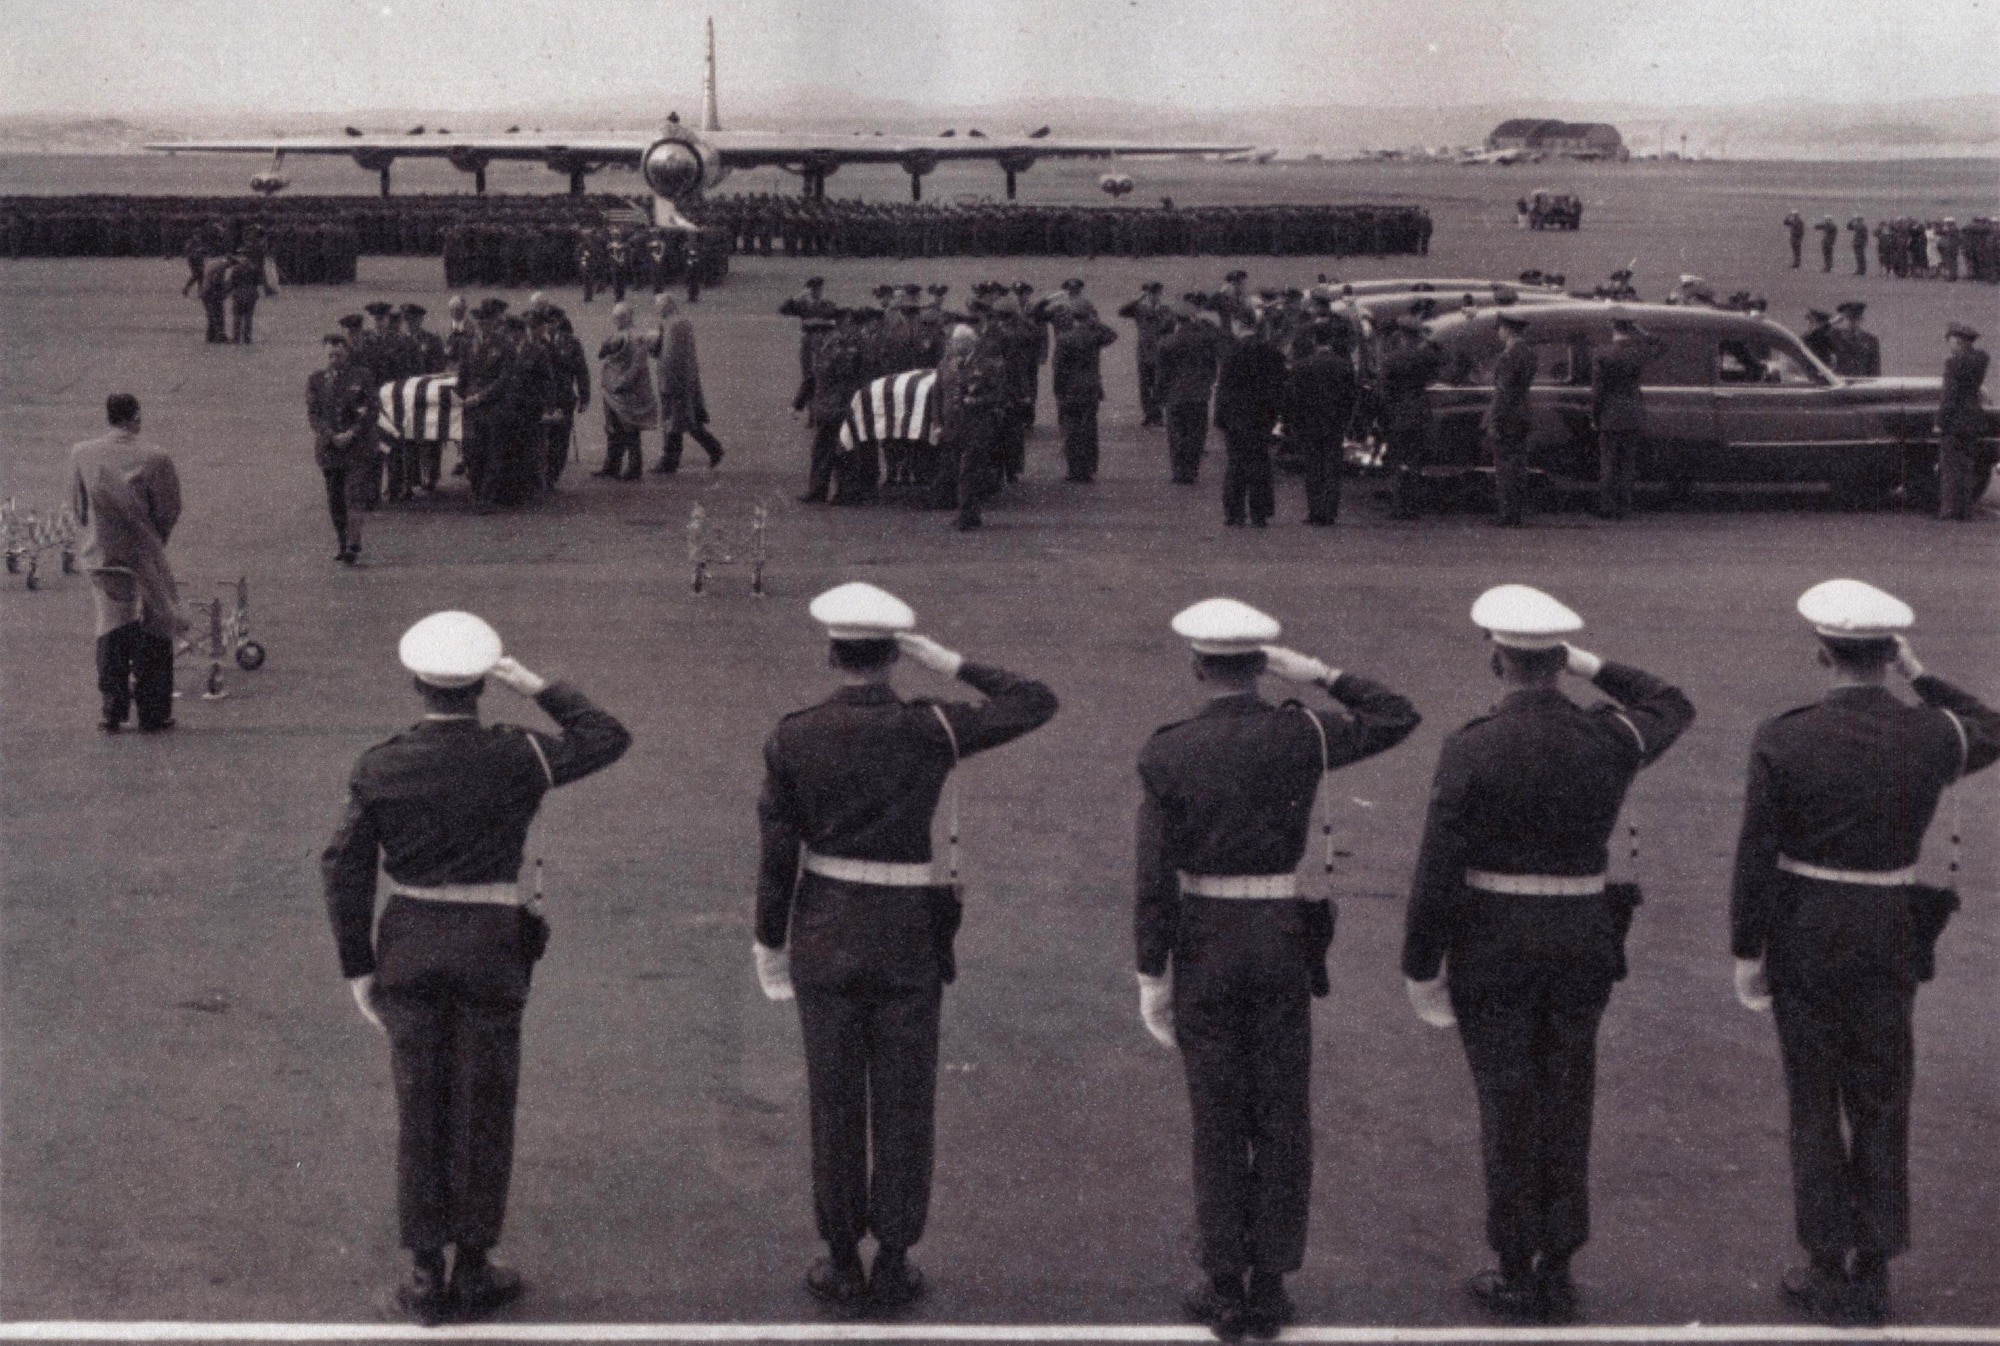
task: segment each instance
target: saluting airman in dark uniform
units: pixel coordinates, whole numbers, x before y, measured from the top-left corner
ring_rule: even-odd
[[[1738,997],[1748,1009],[1773,1009],[1790,1105],[1790,1141],[1797,1235],[1811,1262],[1786,1272],[1780,1286],[1785,1297],[1824,1320],[1880,1324],[1889,1313],[1888,1261],[1909,1245],[1908,1135],[1914,1062],[1912,1008],[1916,983],[1930,976],[1933,943],[1957,898],[1913,886],[1923,838],[1945,788],[2000,758],[2000,714],[1922,668],[1902,634],[1915,620],[1908,605],[1863,582],[1841,578],[1816,585],[1799,598],[1798,610],[1821,639],[1820,659],[1833,683],[1823,700],[1764,722],[1753,741],[1731,903],[1731,941]],[[1889,670],[1907,678],[1921,705],[1902,702],[1884,686]]]
[[[1493,667],[1508,691],[1492,712],[1449,736],[1440,754],[1408,908],[1402,966],[1416,1013],[1436,1027],[1458,1025],[1478,1098],[1487,1201],[1486,1235],[1500,1266],[1475,1277],[1469,1288],[1482,1305],[1507,1316],[1562,1322],[1573,1318],[1577,1299],[1569,1262],[1589,1236],[1588,1162],[1597,1028],[1615,981],[1624,975],[1623,939],[1637,894],[1607,886],[1608,841],[1635,773],[1662,756],[1694,719],[1693,707],[1679,690],[1636,668],[1607,661],[1565,643],[1583,624],[1577,614],[1542,592],[1512,583],[1486,592],[1472,607],[1472,620],[1490,635]],[[1583,710],[1555,685],[1564,670],[1586,679],[1615,702]]]
[[[1301,896],[1294,872],[1305,853],[1315,796],[1327,771],[1385,751],[1407,738],[1421,719],[1409,701],[1378,684],[1277,645],[1279,622],[1231,598],[1200,602],[1176,615],[1172,628],[1192,645],[1195,675],[1211,698],[1196,716],[1157,730],[1140,755],[1135,933],[1142,1019],[1157,1041],[1181,1050],[1191,1107],[1199,1263],[1208,1280],[1186,1295],[1185,1308],[1223,1337],[1273,1337],[1293,1314],[1282,1279],[1303,1264],[1313,1163],[1310,1109],[1311,999],[1329,993],[1325,960],[1334,930],[1330,902]],[[1256,679],[1263,672],[1326,691],[1336,705],[1320,710],[1291,701],[1275,707],[1257,696]]]
[[[1984,443],[1988,425],[1980,393],[1991,361],[1988,353],[1977,348],[1979,332],[1966,324],[1951,323],[1946,330],[1951,349],[1944,367],[1937,423],[1939,438],[1939,518],[1962,521],[1971,518],[1975,502],[1983,492],[1994,467],[1993,450]]]
[[[1862,301],[1847,301],[1835,306],[1841,323],[1834,329],[1834,371],[1845,376],[1879,377],[1882,368],[1880,341],[1860,325],[1866,306]]]
[[[1163,282],[1149,281],[1142,285],[1140,296],[1120,307],[1119,316],[1132,320],[1137,330],[1136,347],[1138,386],[1142,415],[1142,426],[1159,426],[1163,424],[1163,407],[1160,391],[1158,348],[1162,339],[1172,328],[1172,314],[1162,299]]]
[[[948,775],[962,758],[1011,741],[1047,722],[1057,710],[1056,696],[1042,684],[963,657],[918,634],[908,605],[871,585],[847,584],[818,596],[810,607],[831,641],[830,658],[844,685],[823,703],[784,718],[764,745],[766,779],[758,806],[762,851],[757,883],[755,957],[760,985],[771,1000],[797,999],[807,1064],[815,1221],[829,1253],[807,1273],[809,1292],[839,1311],[895,1310],[924,1292],[923,1279],[906,1256],[925,1231],[933,1169],[935,1088],[942,989],[955,975],[951,946],[960,910],[954,889],[933,881],[930,825]],[[984,694],[985,703],[900,699],[891,685],[891,669],[901,653]],[[858,1245],[871,1233],[878,1245],[871,1273],[864,1275]]]
[[[631,739],[622,725],[565,682],[549,683],[503,654],[498,634],[471,613],[449,612],[430,615],[405,632],[398,652],[427,708],[422,723],[364,752],[351,775],[347,806],[321,859],[326,901],[342,971],[363,1014],[389,1037],[399,1123],[397,1166],[400,1233],[414,1260],[410,1277],[397,1288],[400,1307],[424,1325],[475,1315],[519,1297],[519,1274],[488,1262],[488,1251],[499,1241],[511,1172],[522,1011],[547,927],[522,902],[519,880],[526,834],[546,791],[601,770],[622,756]],[[478,700],[487,676],[534,701],[562,728],[558,735],[478,722]],[[376,924],[377,867],[390,879],[391,895]],[[447,1282],[444,1249],[456,1249]]]
[[[1526,341],[1527,320],[1504,312],[1496,319],[1505,343],[1493,370],[1494,394],[1482,424],[1496,470],[1497,524],[1516,527],[1521,523],[1526,466],[1526,442],[1530,428],[1529,397],[1538,365],[1534,348]]]

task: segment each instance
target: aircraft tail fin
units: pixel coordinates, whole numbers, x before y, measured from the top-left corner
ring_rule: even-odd
[[[715,32],[712,16],[706,22],[706,57],[704,70],[703,101],[701,129],[708,132],[721,131],[716,84],[716,61]]]

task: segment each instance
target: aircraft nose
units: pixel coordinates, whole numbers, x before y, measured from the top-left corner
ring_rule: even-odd
[[[688,145],[672,141],[663,141],[648,149],[642,164],[644,179],[653,192],[669,199],[678,199],[696,190],[701,186],[703,171],[700,156]]]

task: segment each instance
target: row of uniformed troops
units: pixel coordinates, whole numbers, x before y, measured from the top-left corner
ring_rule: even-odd
[[[1506,1319],[1566,1323],[1579,1311],[1572,1262],[1590,1234],[1588,1171],[1598,1024],[1621,977],[1638,889],[1607,879],[1609,845],[1631,781],[1689,730],[1695,709],[1668,681],[1580,648],[1581,617],[1545,592],[1509,583],[1482,593],[1471,609],[1502,699],[1443,743],[1411,886],[1400,967],[1417,1016],[1460,1033],[1478,1100],[1488,1239],[1498,1263],[1468,1285],[1477,1302]],[[926,1293],[910,1253],[924,1234],[932,1187],[941,999],[955,975],[960,893],[934,869],[932,819],[957,763],[1047,724],[1059,707],[1050,687],[922,637],[908,605],[869,584],[845,584],[812,601],[840,684],[825,701],[784,718],[765,743],[752,955],[764,995],[797,1004],[806,1060],[813,1210],[827,1253],[806,1272],[807,1291],[842,1316],[894,1313]],[[1796,1233],[1809,1261],[1781,1278],[1784,1297],[1829,1323],[1880,1323],[1889,1316],[1889,1261],[1910,1245],[1907,1147],[1914,1062],[1912,1003],[1956,896],[1915,882],[1923,838],[1946,788],[2000,758],[2000,714],[1922,667],[1906,638],[1912,610],[1875,587],[1842,578],[1813,586],[1798,601],[1829,683],[1821,699],[1763,723],[1753,740],[1728,918],[1736,995],[1747,1009],[1774,1011],[1789,1103]],[[1183,1304],[1224,1339],[1274,1337],[1294,1315],[1284,1279],[1302,1266],[1312,1199],[1311,999],[1326,995],[1334,910],[1297,879],[1325,774],[1398,745],[1420,722],[1412,703],[1382,683],[1281,646],[1278,621],[1231,598],[1197,602],[1172,621],[1191,648],[1200,709],[1156,733],[1140,752],[1135,936],[1140,1018],[1149,1034],[1180,1053],[1191,1105],[1198,1282]],[[524,839],[545,792],[611,764],[632,739],[570,683],[548,682],[503,654],[499,636],[473,615],[444,612],[411,627],[399,646],[426,710],[422,722],[362,755],[322,868],[341,969],[363,1014],[388,1034],[399,1118],[397,1210],[413,1268],[397,1294],[419,1322],[475,1317],[521,1294],[519,1274],[495,1263],[511,1169],[522,1007],[548,928],[520,887]],[[561,733],[479,723],[479,695],[488,678],[535,700]],[[891,674],[900,657],[980,693],[978,702],[899,696]],[[1320,705],[1260,697],[1264,674],[1325,695]],[[1559,688],[1565,673],[1605,699],[1581,706]],[[378,873],[390,894],[377,920]]]
[[[1976,216],[1963,226],[1950,216],[1929,220],[1903,216],[1876,221],[1872,231],[1878,270],[1887,275],[1956,281],[1962,278],[2000,284],[2000,223],[1988,216]],[[1867,219],[1855,214],[1845,225],[1855,276],[1867,275],[1871,231]],[[1834,271],[1836,250],[1843,228],[1832,216],[1823,216],[1812,228],[1817,233],[1823,273]],[[1793,269],[1801,268],[1807,224],[1796,209],[1785,216]]]
[[[890,203],[855,200],[817,200],[769,193],[707,197],[694,212],[694,218],[725,231],[735,252],[743,255],[910,257],[974,256],[1361,255],[1427,254],[1432,228],[1431,216],[1419,206],[1303,205],[1112,207],[1002,203]]]
[[[276,296],[279,267],[263,231],[255,226],[244,231],[240,244],[230,247],[219,234],[204,230],[191,240],[186,259],[189,275],[183,286],[183,295],[194,294],[203,305],[206,343],[253,344],[255,311],[261,296]]]
[[[644,286],[657,294],[668,284],[686,282],[690,299],[698,299],[700,286],[720,283],[728,271],[727,241],[716,230],[648,229],[519,221],[461,225],[446,232],[443,251],[447,286],[525,287],[580,284],[588,303],[599,289],[609,289],[622,301],[626,288]]]
[[[400,438],[380,430],[382,388],[424,375],[455,375],[457,400],[462,410],[461,462],[453,469],[466,475],[477,509],[519,505],[555,486],[572,454],[575,417],[592,399],[588,361],[565,313],[546,302],[530,305],[524,316],[508,315],[505,300],[486,299],[468,313],[463,298],[453,297],[447,331],[427,331],[423,305],[371,302],[372,330],[358,313],[340,319],[341,331],[324,337],[327,365],[307,378],[308,418],[339,548],[335,558],[351,566],[360,560],[364,515],[384,499],[400,502],[440,489],[444,438]]]
[[[353,249],[367,255],[437,256],[447,230],[461,223],[518,221],[576,226],[599,225],[607,210],[631,208],[626,198],[615,196],[477,195],[402,195],[388,200],[348,196],[215,197],[98,195],[0,198],[0,256],[175,256],[192,231],[212,226],[226,233],[231,247],[253,223],[275,238],[288,231],[336,228],[351,236]]]

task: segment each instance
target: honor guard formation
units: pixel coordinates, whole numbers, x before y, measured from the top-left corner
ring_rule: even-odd
[[[1978,215],[1962,226],[1952,217],[1924,220],[1908,216],[1877,220],[1872,230],[1878,272],[1895,277],[1957,281],[1962,279],[2000,284],[2000,224],[1991,217]],[[1844,226],[1851,252],[1854,276],[1867,276],[1871,229],[1865,217],[1856,214]],[[1829,214],[1812,226],[1818,236],[1821,272],[1832,272],[1843,226]],[[1784,217],[1792,269],[1802,268],[1807,228],[1805,219],[1795,208]]]
[[[1048,724],[1059,708],[1052,688],[924,637],[910,606],[874,585],[848,582],[812,600],[836,686],[823,701],[784,717],[765,741],[751,955],[762,994],[798,1010],[810,1108],[807,1163],[822,1256],[805,1272],[805,1290],[838,1318],[894,1316],[931,1290],[911,1255],[925,1233],[938,1154],[935,1114],[943,990],[955,979],[960,903],[956,766]],[[1590,1236],[1589,1167],[1599,1024],[1618,980],[1640,890],[1612,877],[1611,840],[1635,774],[1659,764],[1696,718],[1687,696],[1661,677],[1583,648],[1584,618],[1547,592],[1510,582],[1481,592],[1470,608],[1500,700],[1443,742],[1410,885],[1400,968],[1416,1015],[1460,1035],[1475,1090],[1493,1266],[1470,1279],[1471,1297],[1502,1320],[1561,1325],[1581,1312],[1573,1261]],[[1277,618],[1224,596],[1189,605],[1170,624],[1187,644],[1198,709],[1139,744],[1134,936],[1140,1025],[1182,1061],[1191,1113],[1198,1280],[1183,1308],[1223,1340],[1274,1338],[1295,1315],[1285,1278],[1302,1267],[1312,1206],[1312,999],[1327,995],[1335,906],[1301,874],[1324,776],[1401,744],[1420,723],[1413,703],[1381,681],[1284,646]],[[1726,938],[1743,1006],[1774,1014],[1788,1095],[1797,1234],[1809,1260],[1782,1278],[1783,1296],[1828,1324],[1881,1324],[1890,1314],[1888,1264],[1907,1244],[1913,998],[1957,895],[1916,883],[1916,857],[1943,792],[2000,757],[2000,714],[1922,668],[1909,642],[1913,610],[1873,585],[1836,578],[1798,599],[1829,688],[1818,701],[1767,720],[1754,735]],[[615,763],[632,736],[572,685],[531,673],[476,615],[441,611],[408,628],[398,650],[425,711],[419,723],[362,754],[321,868],[340,968],[364,1017],[387,1035],[395,1087],[397,1216],[412,1267],[395,1291],[402,1310],[422,1324],[472,1320],[524,1293],[521,1275],[496,1261],[510,1177],[522,1006],[551,931],[522,882],[524,844],[544,794]],[[480,696],[489,680],[532,700],[560,727],[554,734],[480,721]],[[977,699],[903,696],[894,675],[905,658]],[[950,851],[941,872],[931,833],[944,803]],[[1269,675],[1304,697],[1273,702],[1259,693]]]

